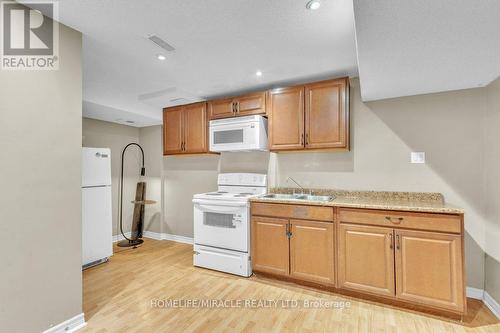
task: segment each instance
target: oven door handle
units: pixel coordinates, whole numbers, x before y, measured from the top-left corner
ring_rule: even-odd
[[[237,202],[218,200],[209,200],[197,199],[193,199],[192,201],[193,203],[198,204],[210,206],[221,206],[242,207],[247,207],[249,203],[245,202]]]
[[[242,205],[241,203],[237,204],[233,203],[211,203],[213,202],[208,203],[201,201],[201,202],[193,200],[194,203],[196,207],[205,212],[226,213],[230,213],[234,212],[235,213],[239,212],[243,209],[241,208],[245,208],[248,206],[246,204]]]

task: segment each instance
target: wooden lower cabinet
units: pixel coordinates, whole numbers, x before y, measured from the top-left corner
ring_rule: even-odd
[[[459,313],[465,312],[465,305],[463,272],[462,235],[443,233],[387,228],[382,227],[340,223],[338,233],[338,287],[382,296],[407,302]]]
[[[290,276],[297,279],[330,285],[334,285],[335,281],[334,262],[334,224],[330,222],[323,222],[304,220],[290,220],[290,228],[291,232],[290,241]]]
[[[315,206],[252,202],[252,262],[254,271],[289,277],[296,281],[311,282],[336,289],[379,297],[394,303],[403,303],[448,313],[463,315],[466,311],[466,301],[464,280],[463,229],[463,215],[456,214],[408,213],[404,212],[347,208],[338,208]]]
[[[465,306],[461,237],[459,235],[395,229],[395,235],[396,249],[395,253],[396,265],[396,297],[399,299],[456,311],[463,311]]]
[[[289,241],[287,236],[288,226],[288,219],[261,217],[252,217],[251,226],[251,253],[253,270],[279,275],[289,275]]]
[[[393,229],[368,226],[345,224],[340,224],[338,232],[338,287],[351,289],[377,295],[390,296],[395,296],[394,271],[393,234]]]

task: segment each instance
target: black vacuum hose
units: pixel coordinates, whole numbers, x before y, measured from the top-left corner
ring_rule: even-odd
[[[133,145],[138,146],[140,150],[142,155],[142,165],[141,170],[140,172],[141,176],[145,176],[144,157],[144,152],[142,147],[137,143],[132,142],[126,145],[123,150],[121,156],[121,166],[120,187],[120,198],[119,213],[119,217],[120,231],[125,240],[132,242],[133,240],[126,237],[125,233],[123,231],[122,215],[123,195],[123,181],[124,161],[124,156],[125,152],[128,147]]]

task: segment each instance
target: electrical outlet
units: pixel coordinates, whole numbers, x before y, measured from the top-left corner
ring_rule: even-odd
[[[416,164],[424,164],[425,162],[425,152],[411,152],[411,163]]]

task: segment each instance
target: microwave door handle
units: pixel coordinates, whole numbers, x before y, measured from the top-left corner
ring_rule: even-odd
[[[237,130],[244,129],[242,130],[248,129],[252,129],[251,124],[231,124],[233,125],[217,126],[211,126],[210,129],[211,131],[216,132],[226,131],[233,130]]]

